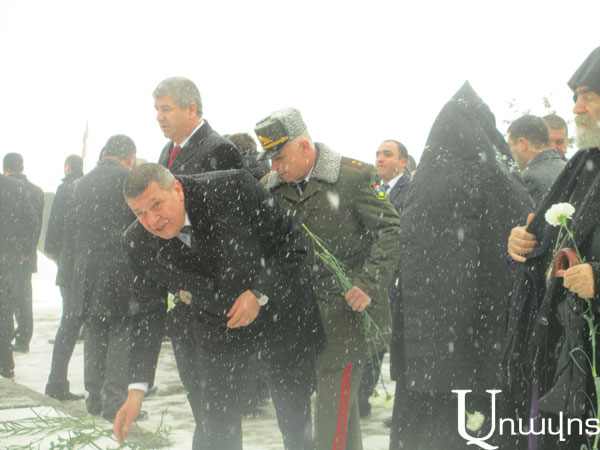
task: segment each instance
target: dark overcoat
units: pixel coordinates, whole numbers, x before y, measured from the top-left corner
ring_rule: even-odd
[[[136,275],[131,315],[133,324],[131,361],[132,381],[147,382],[157,358],[167,309],[167,294],[185,290],[192,293],[191,310],[198,345],[225,358],[232,358],[240,354],[261,351],[263,356],[276,362],[278,358],[291,358],[307,353],[316,355],[324,347],[324,334],[308,271],[304,264],[306,245],[301,233],[293,221],[265,189],[244,169],[178,177],[183,186],[185,206],[192,228],[192,249],[176,238],[164,240],[146,231],[137,220],[125,233],[126,246]],[[225,327],[229,319],[226,315],[239,295],[249,289],[254,289],[268,296],[269,300],[252,324],[235,330]]]
[[[123,182],[129,171],[115,160],[104,159],[89,173],[78,181],[73,192],[72,209],[72,216],[68,218],[67,232],[72,238],[64,244],[63,251],[71,253],[72,269],[65,268],[71,279],[71,304],[74,314],[81,314],[85,305],[87,314],[102,317],[123,317],[127,315],[129,294],[133,277],[122,241],[122,233],[136,219],[124,199],[122,190]]]
[[[305,262],[310,268],[329,344],[318,364],[323,367],[342,367],[349,363],[361,360],[370,354],[383,351],[390,340],[391,318],[387,288],[392,277],[400,249],[398,239],[400,228],[400,218],[384,194],[378,196],[377,173],[372,165],[344,157],[320,143],[316,143],[317,157],[308,183],[301,197],[292,184],[285,182],[274,170],[262,181],[281,204],[299,224],[303,224],[323,241],[328,250],[346,267],[346,274],[353,283],[373,299],[367,310],[379,326],[386,345],[376,340],[377,349],[367,343],[362,315],[351,310],[341,294],[342,289],[329,269],[314,255],[313,244]]]
[[[69,174],[63,178],[62,182],[57,189],[51,204],[46,233],[44,248],[44,252],[59,256],[62,244],[63,234],[65,223],[65,217],[67,213],[68,204],[70,196],[70,187],[73,182],[83,176],[83,174]]]
[[[44,201],[44,192],[40,187],[30,182],[26,175],[22,174],[11,174],[10,177],[18,180],[25,184],[27,194],[29,197],[31,203],[34,207],[38,220],[37,238],[34,238],[34,246],[30,252],[29,257],[22,265],[24,269],[33,273],[37,272],[37,244],[41,231],[43,217]]]
[[[591,355],[587,326],[582,317],[587,306],[586,302],[563,287],[562,280],[549,271],[553,264],[556,248],[574,247],[563,231],[559,241],[559,228],[546,223],[545,213],[553,204],[567,202],[574,204],[575,214],[568,224],[581,255],[592,266],[596,293],[593,302],[596,318],[600,317],[597,304],[599,298],[598,289],[600,285],[600,228],[597,221],[600,216],[600,149],[580,150],[570,159],[539,207],[533,220],[527,227],[527,231],[535,235],[538,244],[528,256],[526,262],[517,264],[515,289],[512,293],[503,367],[503,374],[515,397],[528,400],[528,390],[535,375],[540,387],[540,398],[538,406],[541,410],[579,415],[588,405],[588,399],[595,396],[588,363],[584,354]],[[584,350],[571,353],[577,346]]]
[[[522,177],[535,206],[538,206],[548,192],[551,186],[566,165],[566,161],[561,158],[556,149],[551,149],[542,152],[535,156],[527,165],[522,173]]]
[[[392,189],[388,192],[388,198],[400,216],[402,212],[407,195],[411,186],[412,180],[410,176],[405,172],[398,180]]]
[[[34,207],[28,196],[25,185],[21,182],[5,176],[0,175],[0,229],[3,235],[0,241],[0,270],[6,275],[14,270],[22,256],[30,255],[37,242],[38,231],[40,222]]]
[[[56,285],[64,287],[70,286],[72,261],[67,261],[71,255],[66,252],[62,252],[63,242],[72,240],[73,236],[65,232],[68,217],[72,208],[71,203],[72,195],[75,182],[84,175],[81,173],[70,173],[62,180],[63,182],[58,187],[51,205],[46,232],[44,252],[55,255],[57,259],[57,268]]]
[[[401,298],[403,314],[403,330],[396,328],[392,346],[392,362],[405,360],[406,385],[411,390],[449,394],[454,389],[472,389],[485,395],[485,390],[498,386],[504,327],[512,276],[506,257],[506,239],[515,225],[523,222],[532,208],[532,204],[506,142],[496,128],[494,115],[469,84],[465,84],[443,108],[433,125],[402,214],[400,240],[403,247],[401,258]]]
[[[193,134],[174,160],[172,165],[168,167],[171,152],[174,146],[172,140],[164,147],[159,158],[159,164],[169,168],[172,173],[180,175],[189,175],[221,170],[240,169],[244,167],[244,162],[240,153],[231,141],[223,137],[213,130],[205,119],[203,125]],[[186,333],[185,326],[190,323],[188,309],[184,303],[179,303],[168,316],[166,334],[172,337]]]
[[[226,139],[213,130],[205,119],[203,125],[190,138],[173,162],[169,170],[176,174],[197,174],[216,170],[239,169],[243,168],[243,162],[239,152],[232,142]],[[163,149],[159,158],[159,164],[168,167],[171,151],[175,145],[171,140]]]

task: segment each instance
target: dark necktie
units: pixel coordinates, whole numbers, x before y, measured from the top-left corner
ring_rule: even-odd
[[[168,167],[171,167],[172,164],[178,155],[181,149],[181,147],[180,145],[176,145],[172,150],[170,156]]]
[[[387,194],[390,187],[390,185],[388,184],[384,184],[386,183],[382,184],[382,186],[386,193]]]
[[[183,242],[191,248],[192,246],[192,229],[191,225],[184,225],[180,231],[179,233],[183,239],[181,239]]]
[[[297,182],[296,183],[295,181],[294,186],[299,196],[302,196],[303,193],[306,188],[308,181],[306,180],[302,180]]]

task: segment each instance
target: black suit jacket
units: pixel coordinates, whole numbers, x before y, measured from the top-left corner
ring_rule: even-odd
[[[34,237],[34,244],[28,255],[29,259],[23,263],[22,267],[27,270],[33,272],[37,272],[37,244],[41,231],[43,216],[44,198],[44,194],[42,189],[29,181],[25,174],[11,174],[10,177],[21,181],[25,185],[27,194],[31,203],[35,209],[39,224],[36,233],[36,237]]]
[[[0,230],[2,230],[2,237],[0,241],[0,289],[3,283],[9,279],[8,275],[12,274],[22,256],[29,256],[37,241],[39,222],[35,209],[31,203],[24,184],[7,176],[0,175]]]
[[[65,271],[65,268],[69,269],[73,265],[69,260],[70,255],[62,251],[64,242],[73,241],[73,236],[65,232],[68,223],[67,218],[70,212],[71,207],[71,199],[74,187],[74,183],[84,175],[82,173],[72,173],[64,177],[58,188],[51,204],[46,233],[44,251],[51,254],[55,255],[57,259],[57,269],[56,284],[66,289],[71,285],[70,272]]]
[[[404,203],[410,187],[412,181],[409,175],[403,173],[389,193],[388,198],[398,213],[400,215],[404,206]]]
[[[239,152],[232,142],[224,138],[214,131],[206,120],[201,128],[194,134],[180,151],[170,168],[170,171],[176,174],[197,174],[216,170],[239,169],[244,167],[243,161]],[[162,150],[159,160],[159,164],[168,167],[171,151],[175,144],[171,141]]]
[[[541,202],[558,176],[566,165],[566,161],[562,159],[556,149],[551,149],[542,152],[535,156],[527,165],[522,174],[522,178],[533,201],[536,208]]]
[[[307,248],[300,232],[294,222],[264,188],[245,170],[214,172],[200,175],[178,178],[183,184],[186,211],[192,226],[192,249],[176,238],[164,240],[147,232],[137,220],[125,233],[126,246],[136,275],[132,308],[133,324],[131,362],[132,382],[147,381],[156,363],[166,314],[166,294],[186,290],[192,293],[191,312],[195,320],[194,332],[199,344],[207,351],[228,358],[246,352],[262,351],[264,356],[276,361],[282,358],[298,358],[307,353],[313,357],[324,347],[324,334],[308,271],[304,264]],[[229,319],[226,315],[239,295],[250,288],[269,296],[269,302],[261,308],[258,317],[250,326],[230,330],[226,325]]]
[[[122,190],[123,182],[130,171],[114,160],[106,159],[98,162],[97,166],[89,173],[76,182],[72,198],[72,215],[67,218],[67,234],[73,238],[65,241],[62,251],[68,255],[64,260],[72,263],[72,267],[64,267],[65,276],[71,279],[71,304],[74,313],[80,314],[85,306],[88,315],[121,318],[128,315],[128,305],[133,277],[126,252],[122,244],[121,234],[136,219],[124,199]]]

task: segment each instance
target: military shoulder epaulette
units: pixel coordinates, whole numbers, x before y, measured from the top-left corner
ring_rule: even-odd
[[[365,163],[362,162],[357,160],[351,160],[346,158],[342,158],[341,164],[351,167],[360,171],[362,171],[365,164]]]

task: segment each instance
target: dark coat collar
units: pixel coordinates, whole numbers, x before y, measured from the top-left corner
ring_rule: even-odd
[[[534,166],[544,161],[555,159],[561,159],[556,149],[553,148],[548,150],[540,152],[540,153],[530,160],[526,167],[527,168]]]
[[[61,180],[64,183],[70,183],[84,176],[83,172],[72,172],[67,175]]]
[[[12,178],[17,179],[22,181],[27,182],[28,180],[25,174],[21,173],[22,174],[16,174],[17,173],[9,175]]]
[[[97,167],[106,166],[119,166],[124,167],[117,161],[113,159],[107,158],[108,159],[103,159],[99,161],[98,160]]]
[[[169,169],[174,173],[178,167],[186,163],[189,159],[193,157],[195,152],[191,149],[199,145],[207,137],[214,132],[208,121],[204,120],[203,124],[188,140]],[[166,153],[166,159],[165,164],[168,163],[171,151],[174,147],[174,142],[171,141],[170,146],[170,151]]]

